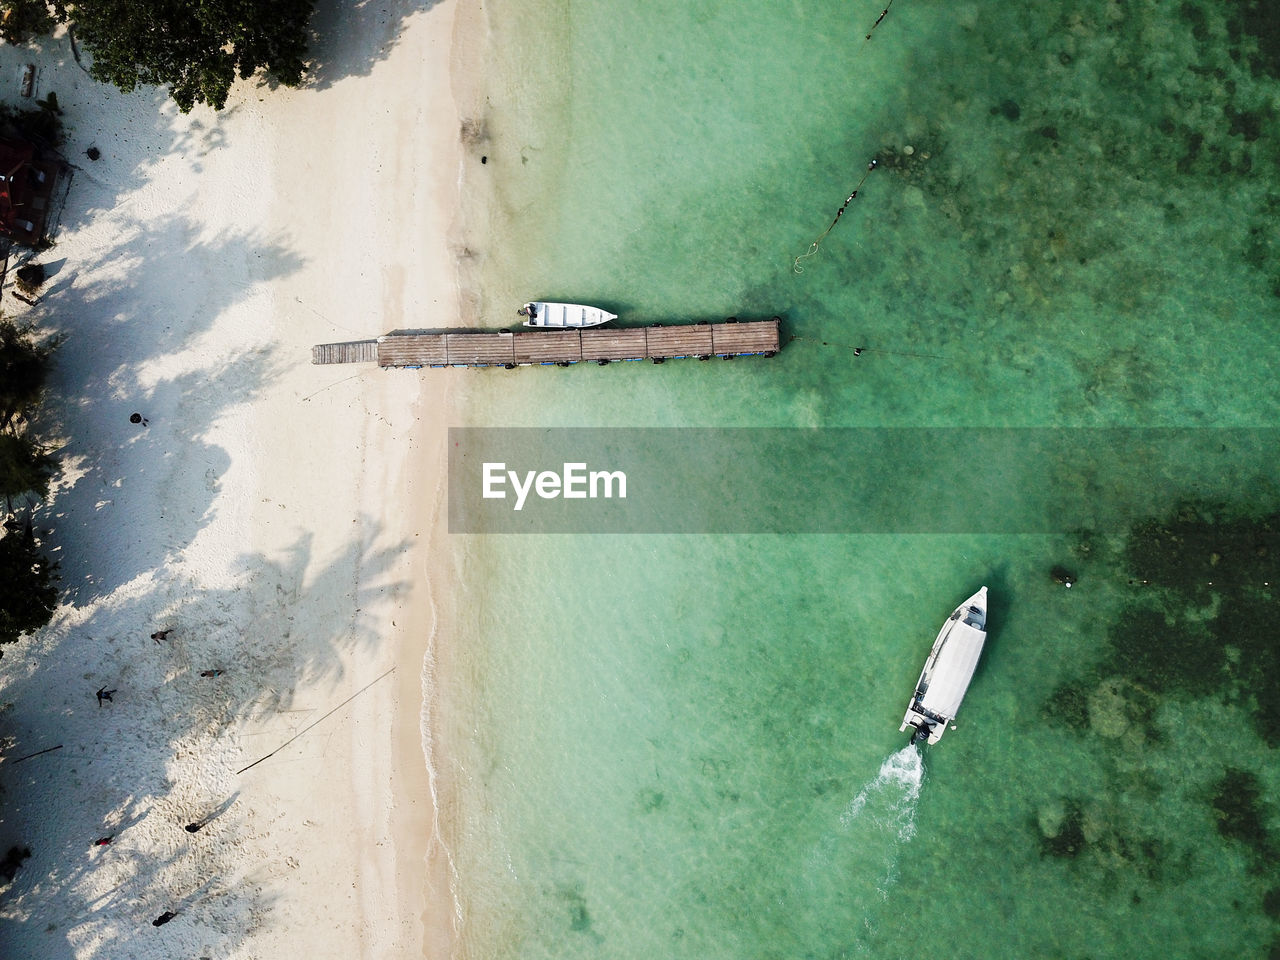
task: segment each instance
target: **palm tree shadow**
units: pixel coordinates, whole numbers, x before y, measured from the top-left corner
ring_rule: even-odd
[[[98,937],[104,955],[126,955],[132,938],[153,935],[149,923],[166,909],[180,915],[160,932],[179,955],[235,954],[253,928],[276,904],[270,885],[243,881],[263,864],[244,865],[237,838],[262,830],[240,803],[237,769],[258,753],[296,736],[281,761],[332,763],[317,753],[351,715],[342,709],[323,715],[362,689],[387,666],[383,640],[374,630],[377,614],[409,585],[395,573],[409,543],[364,546],[378,542],[381,524],[362,517],[350,544],[325,561],[316,558],[310,535],[302,535],[281,555],[242,554],[232,586],[193,593],[179,584],[158,585],[127,595],[118,608],[95,604],[86,620],[55,623],[56,639],[32,671],[7,683],[3,694],[14,706],[0,718],[0,733],[23,745],[52,738],[67,744],[66,749],[20,766],[0,765],[5,804],[0,838],[40,838],[7,896],[7,916],[24,918],[0,929],[4,956],[60,956],[46,947],[53,931],[74,926],[76,937]],[[176,628],[163,645],[155,645],[143,634],[121,636],[120,623],[146,622],[160,605]],[[48,817],[43,797],[60,794],[66,810],[103,810],[101,823],[90,825]],[[119,690],[113,703],[99,709],[90,692],[105,677]],[[93,847],[93,836],[100,826],[117,831],[112,845]],[[199,676],[201,664],[224,663],[226,672],[214,679]],[[369,673],[347,678],[343,662],[369,664]],[[207,826],[194,835],[183,828],[200,811]],[[312,605],[303,630],[295,624],[302,605]],[[130,716],[144,709],[152,719],[134,725]],[[296,691],[305,678],[308,700]],[[258,732],[245,738],[246,723]],[[130,830],[146,820],[147,831]]]
[[[230,468],[230,456],[213,438],[218,423],[252,401],[278,377],[288,361],[252,344],[210,343],[207,336],[217,318],[255,294],[256,283],[202,283],[198,304],[183,285],[135,284],[132,271],[144,269],[162,276],[183,277],[199,262],[215,274],[222,263],[256,250],[262,284],[297,271],[303,261],[284,245],[246,233],[201,241],[192,222],[177,216],[151,224],[134,223],[120,243],[103,257],[105,264],[71,277],[44,298],[45,326],[61,339],[50,384],[51,398],[33,424],[39,436],[67,438],[58,451],[64,471],[51,500],[37,516],[52,531],[45,543],[60,564],[66,602],[82,607],[139,576],[163,570],[217,514],[220,477]],[[121,536],[121,527],[142,519],[163,519],[164,542],[140,543]],[[113,557],[107,569],[88,558]],[[206,358],[192,368],[191,354]],[[132,322],[140,314],[151,322]]]

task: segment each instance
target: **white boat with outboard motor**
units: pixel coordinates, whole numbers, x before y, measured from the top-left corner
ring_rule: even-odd
[[[940,631],[929,654],[912,697],[900,730],[912,729],[911,744],[920,740],[933,745],[940,740],[948,725],[955,717],[971,681],[986,638],[987,606],[987,586],[983,587],[954,610]]]
[[[524,326],[554,328],[581,328],[597,326],[615,319],[616,315],[597,307],[586,305],[536,301],[525,303],[517,313],[524,318]]]

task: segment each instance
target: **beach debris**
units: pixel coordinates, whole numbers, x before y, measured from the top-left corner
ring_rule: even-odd
[[[482,119],[466,118],[461,121],[459,134],[460,140],[464,145],[473,146],[481,144],[488,141],[490,136],[486,122]]]
[[[17,269],[15,273],[16,279],[16,285],[19,291],[29,296],[35,296],[39,288],[44,282],[46,278],[46,270],[44,264],[34,263],[27,263]]]
[[[202,821],[196,821],[186,825],[184,829],[190,833],[196,833],[206,825],[206,822]]]
[[[178,916],[177,912],[165,910],[159,917],[152,921],[152,925],[156,927],[162,926]]]
[[[101,155],[99,148],[91,145],[86,151],[86,156],[92,161],[97,161]]]
[[[113,702],[113,694],[118,691],[114,689],[108,690],[103,686],[98,689],[96,693],[99,708],[101,707],[104,701],[109,702]]]

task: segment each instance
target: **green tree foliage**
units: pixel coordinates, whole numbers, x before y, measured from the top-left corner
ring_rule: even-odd
[[[33,337],[32,328],[29,324],[18,324],[0,317],[0,431],[13,433],[24,411],[30,411],[39,400],[50,370],[53,344],[38,344]]]
[[[0,496],[10,502],[14,496],[30,493],[42,500],[47,496],[50,479],[56,471],[57,461],[28,435],[3,432],[0,436]]]
[[[25,429],[27,418],[41,397],[50,368],[52,346],[37,344],[30,327],[0,318],[0,494],[11,511],[13,497],[24,494],[45,497],[57,463]],[[53,582],[55,565],[39,552],[29,519],[25,524],[10,519],[0,533],[0,644],[14,642],[23,632],[30,632],[48,623],[58,598]]]
[[[315,0],[83,0],[69,8],[80,40],[93,57],[91,75],[129,92],[140,84],[169,85],[172,97],[184,113],[200,102],[221,110],[237,73],[246,78],[260,70],[287,87],[300,85],[305,71],[309,20]]]
[[[56,565],[40,553],[30,523],[19,529],[6,529],[0,540],[0,644],[13,643],[23,634],[35,631],[48,623],[57,604],[57,590],[54,584]]]
[[[50,4],[42,0],[5,0],[0,6],[0,39],[12,44],[22,44],[34,36],[46,34],[52,30],[58,19],[65,15],[62,3]]]

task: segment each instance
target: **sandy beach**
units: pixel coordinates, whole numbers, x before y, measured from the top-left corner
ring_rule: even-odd
[[[123,95],[90,79],[75,62],[65,34],[32,49],[0,48],[0,96],[16,105],[22,64],[38,65],[36,97],[55,90],[65,113],[65,155],[73,170],[53,248],[38,257],[55,271],[34,307],[4,296],[4,309],[62,337],[42,434],[65,439],[57,491],[37,517],[61,566],[63,601],[49,628],[8,648],[0,665],[1,844],[32,851],[0,901],[0,943],[9,957],[447,957],[453,911],[424,750],[423,704],[435,694],[422,666],[440,636],[449,568],[443,531],[443,468],[452,376],[310,365],[312,343],[372,337],[396,328],[450,326],[460,309],[450,236],[456,228],[461,151],[450,74],[457,2],[369,4],[332,0],[315,12],[315,71],[299,91],[241,81],[224,110],[180,116],[161,90]],[[178,915],[159,928],[151,922],[167,910]]]

